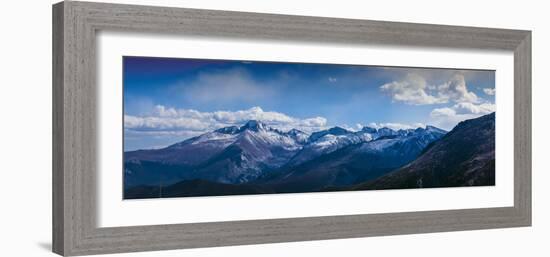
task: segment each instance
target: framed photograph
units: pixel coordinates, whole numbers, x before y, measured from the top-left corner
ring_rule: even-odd
[[[531,222],[531,31],[372,21],[67,1],[53,5],[53,251],[63,256],[236,245],[528,226]]]

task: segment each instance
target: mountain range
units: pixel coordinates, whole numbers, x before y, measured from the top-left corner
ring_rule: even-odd
[[[416,179],[414,187],[445,186],[450,183],[457,183],[462,175],[470,177],[459,182],[467,185],[489,184],[491,170],[494,182],[494,114],[477,119],[493,120],[492,130],[467,137],[463,134],[471,133],[479,127],[490,126],[475,119],[465,125],[459,124],[450,132],[431,126],[423,128],[394,130],[389,128],[379,128],[365,127],[359,131],[351,131],[338,126],[309,134],[296,129],[282,131],[271,127],[260,121],[251,120],[240,126],[225,127],[160,149],[129,151],[124,153],[124,181],[125,199],[163,197],[303,192],[312,192],[338,190],[352,190],[411,187],[411,181]],[[431,164],[442,163],[446,165],[433,170],[445,169],[441,177],[456,176],[456,180],[424,176],[419,186],[417,177],[411,177],[405,167],[414,167],[414,174],[426,173],[425,168]],[[493,144],[487,143],[473,151],[467,147],[485,142],[482,138],[492,138]],[[444,151],[452,161],[438,160]],[[466,167],[471,170],[463,174],[454,174]],[[485,162],[492,158],[493,168]],[[487,171],[478,175],[480,167]],[[461,159],[470,158],[469,165]],[[425,165],[413,164],[422,160]],[[461,151],[467,148],[468,152],[461,155]]]
[[[441,140],[427,148],[419,158],[395,171],[377,179],[360,184],[345,190],[390,189],[409,188],[419,187],[423,188],[469,186],[482,185],[495,185],[495,113],[478,118],[461,122]]]

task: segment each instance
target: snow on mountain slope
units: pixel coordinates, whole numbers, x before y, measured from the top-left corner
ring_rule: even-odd
[[[349,145],[372,141],[382,136],[394,135],[398,135],[398,132],[388,128],[382,128],[378,130],[370,127],[365,127],[360,131],[354,132],[338,127],[332,127],[334,128],[313,133],[309,138],[309,141],[297,155],[293,157],[288,166],[296,165],[310,160],[322,155],[330,153]]]
[[[423,154],[412,162],[379,178],[356,185],[350,188],[342,189],[362,190],[401,188],[418,188],[468,186],[486,186],[495,184],[495,112],[487,115],[461,122],[441,139],[428,148],[424,150]],[[442,131],[434,127],[428,127],[426,131],[435,132]]]
[[[442,137],[446,132],[440,129],[436,130],[430,129],[416,128],[418,129],[400,130],[395,134],[387,136],[381,136],[371,142],[366,143],[362,144],[359,150],[362,151],[383,151],[395,144],[413,144],[417,149],[421,149],[425,147],[430,143]]]
[[[415,130],[405,131],[383,130],[382,134],[387,136],[380,136],[376,132],[370,135],[376,139],[348,145],[332,152],[323,154],[293,166],[286,166],[275,174],[278,175],[265,182],[282,192],[294,192],[305,188],[309,191],[318,191],[326,188],[347,186],[380,176],[413,160],[431,143],[442,137],[444,133],[427,129],[420,128]],[[355,138],[353,134],[347,138]],[[337,138],[343,136],[331,136]]]
[[[213,133],[208,133],[200,136],[191,142],[190,143],[191,145],[206,144],[219,145],[220,147],[224,147],[234,142],[236,138],[236,135],[232,134],[228,134],[216,132],[211,132]],[[174,148],[179,148],[184,146],[181,146],[175,145]]]
[[[256,130],[243,130],[239,135],[236,141],[228,148],[219,154],[220,158],[214,158],[203,166],[198,172],[209,178],[214,177],[214,181],[225,183],[244,183],[253,180],[269,170],[278,168],[286,163],[295,153],[301,149],[301,145],[292,138],[275,130],[263,129]],[[225,172],[220,172],[220,166],[226,167]]]
[[[431,127],[397,131],[387,128],[377,129],[366,127],[360,131],[354,132],[338,127],[316,132],[310,135],[299,130],[295,129],[285,132],[268,126],[260,121],[252,120],[241,126],[232,126],[218,129],[184,141],[174,144],[162,149],[133,151],[125,153],[125,174],[132,183],[137,184],[151,180],[155,183],[172,183],[177,180],[201,179],[221,183],[240,184],[250,182],[263,177],[273,171],[278,171],[283,167],[292,167],[350,146],[375,141],[367,151],[385,148],[381,144],[387,141],[376,141],[382,138],[407,138],[413,135],[422,137],[417,146],[421,147],[434,140],[431,134],[443,132],[435,127]],[[156,172],[160,177],[152,180]]]
[[[238,135],[234,134],[227,134],[214,131],[174,144],[162,149],[144,150],[125,152],[125,162],[131,161],[135,162],[146,161],[160,162],[181,165],[195,165],[207,160],[208,159],[217,154],[236,141]]]
[[[169,165],[171,170],[179,169],[173,165],[180,165],[182,172],[186,172],[175,178],[198,179],[207,179],[211,181],[226,183],[244,183],[256,178],[266,171],[277,168],[287,163],[302,147],[309,135],[298,130],[292,130],[286,133],[270,127],[259,121],[252,120],[240,127],[232,126],[219,129],[172,145],[162,149],[133,151],[125,153],[125,162],[133,164],[126,167],[128,176],[138,176],[133,170],[149,175],[153,171],[139,164],[143,161],[147,162],[148,167],[155,167],[160,170],[159,164],[165,168]]]
[[[329,129],[316,132],[312,133],[308,140],[309,142],[313,142],[316,141],[326,135],[336,135],[334,136],[344,135],[352,133],[352,132],[340,127],[337,126]]]
[[[304,144],[308,142],[308,139],[310,135],[306,133],[296,129],[291,129],[290,131],[286,132],[286,134],[294,139],[297,143]]]
[[[304,145],[300,152],[299,152],[292,158],[288,164],[290,166],[297,165],[304,162],[312,159],[324,154],[330,153],[341,148],[351,144],[358,143],[365,139],[356,135],[351,132],[347,134],[334,135],[332,134],[326,134],[322,136],[315,139],[315,141],[311,141]]]
[[[230,148],[220,154],[224,158],[214,158],[212,162],[205,164],[199,173],[210,175],[217,172],[222,162],[228,168],[229,172],[218,174],[215,181],[227,183],[244,183],[255,179],[262,175],[269,170],[276,169],[287,163],[292,156],[302,148],[302,143],[296,139],[303,135],[295,131],[290,134],[271,128],[260,122],[256,121],[250,121],[240,128],[237,139],[232,143]]]

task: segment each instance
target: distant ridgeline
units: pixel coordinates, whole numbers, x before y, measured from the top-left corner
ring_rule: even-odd
[[[252,120],[240,127],[234,126],[219,129],[172,145],[162,149],[129,151],[124,153],[124,199],[170,197],[312,192],[384,189],[396,189],[438,187],[478,186],[495,185],[495,113],[474,119],[462,121],[450,133],[429,125],[425,128],[394,130],[387,128],[378,129],[365,127],[360,131],[354,132],[338,127],[308,134],[296,129],[285,132],[270,127],[259,121]]]

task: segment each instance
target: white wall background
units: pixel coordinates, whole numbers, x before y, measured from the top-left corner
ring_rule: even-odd
[[[486,1],[472,0],[450,1],[423,0],[375,1],[370,2],[362,0],[314,1],[279,0],[275,1],[213,0],[168,1],[138,0],[114,1],[109,2],[138,3],[214,9],[382,20],[525,29],[533,30],[533,227],[521,228],[351,239],[183,250],[126,254],[116,256],[313,256],[364,256],[368,254],[382,256],[522,256],[550,256],[550,250],[547,244],[550,236],[549,175],[545,149],[550,143],[547,131],[550,131],[548,114],[550,93],[546,70],[550,68],[550,28],[548,24],[548,7],[544,1]],[[10,1],[3,3],[0,18],[1,33],[0,128],[0,193],[2,204],[0,215],[0,235],[3,242],[0,247],[0,256],[55,256],[50,252],[51,242],[51,5],[54,1],[28,1]]]

